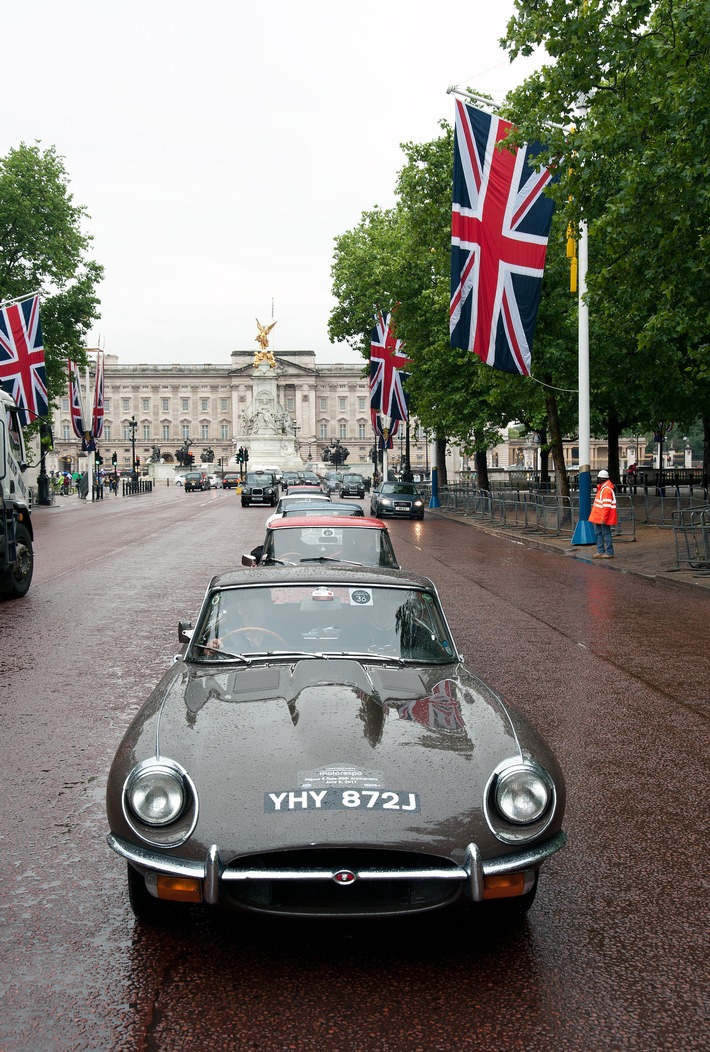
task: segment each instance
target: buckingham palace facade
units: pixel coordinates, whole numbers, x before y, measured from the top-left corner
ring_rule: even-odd
[[[254,350],[234,351],[228,364],[121,364],[116,356],[105,354],[104,393],[104,430],[98,445],[105,467],[111,464],[114,453],[118,470],[130,470],[132,463],[132,421],[135,421],[135,455],[142,468],[158,448],[164,463],[177,463],[176,452],[187,442],[198,466],[206,449],[212,449],[214,468],[233,466],[236,449],[243,441],[238,424],[253,401]],[[365,364],[317,364],[314,351],[297,350],[274,354],[278,401],[294,433],[296,448],[304,463],[323,461],[323,450],[337,441],[348,448],[350,464],[368,463],[373,442],[369,405],[369,381]],[[72,430],[68,393],[63,398],[53,421],[55,466],[70,470],[81,469],[86,458],[79,460],[80,444]]]

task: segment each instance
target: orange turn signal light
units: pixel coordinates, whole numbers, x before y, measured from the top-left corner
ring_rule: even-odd
[[[198,903],[202,901],[201,883],[199,879],[187,877],[165,875],[159,874],[156,880],[156,890],[160,899],[193,903]]]
[[[524,895],[525,889],[525,871],[485,876],[483,896],[484,900],[506,898]]]

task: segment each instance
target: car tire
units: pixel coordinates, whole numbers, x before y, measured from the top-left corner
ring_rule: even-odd
[[[10,570],[0,575],[0,595],[8,599],[14,599],[23,597],[29,589],[32,580],[34,565],[34,557],[31,537],[26,527],[21,523],[16,523],[16,532],[17,565],[15,570]]]
[[[143,875],[135,869],[131,864],[127,862],[127,877],[129,901],[135,917],[142,922],[154,925],[164,925],[187,920],[189,912],[189,906],[184,903],[166,901],[154,898],[146,889]]]
[[[420,521],[424,519],[424,512],[422,511],[417,517]]]
[[[241,503],[242,507],[248,507],[250,503],[243,500],[242,500]]]

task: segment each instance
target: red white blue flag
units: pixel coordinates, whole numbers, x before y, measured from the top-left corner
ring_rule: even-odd
[[[392,312],[385,313],[379,312],[376,316],[376,324],[371,334],[370,371],[370,401],[371,409],[376,409],[392,421],[404,420],[408,419],[408,406],[403,384],[408,373],[403,371],[412,361],[402,352],[403,342],[395,337]]]
[[[8,304],[0,309],[0,385],[15,401],[20,410],[20,423],[25,426],[37,418],[46,416],[48,411],[48,399],[44,351],[40,318],[39,296],[35,295],[17,303]]]
[[[102,436],[104,423],[104,356],[102,352],[98,352],[97,358],[93,412],[92,429],[93,438],[98,439]]]
[[[537,142],[514,151],[501,147],[513,125],[456,100],[456,111],[451,269],[450,344],[475,353],[486,364],[507,372],[529,375],[533,339],[554,203],[543,193],[556,177],[545,168],[536,168],[533,161],[542,148]]]
[[[72,428],[76,436],[83,441],[85,432],[85,416],[81,386],[78,367],[73,361],[68,360],[69,383],[70,411]]]

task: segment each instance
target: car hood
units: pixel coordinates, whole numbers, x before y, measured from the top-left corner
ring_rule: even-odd
[[[422,850],[461,861],[467,843],[475,839],[485,857],[506,853],[483,819],[482,804],[486,784],[498,763],[526,751],[515,722],[499,697],[461,665],[416,668],[362,664],[354,659],[310,659],[220,670],[178,662],[158,686],[128,732],[112,769],[109,798],[114,797],[134,764],[158,752],[182,764],[194,782],[199,798],[199,820],[191,839],[174,853],[199,858],[216,842],[225,863],[241,855],[308,845],[376,845]],[[114,832],[129,832],[115,803],[108,809]]]

